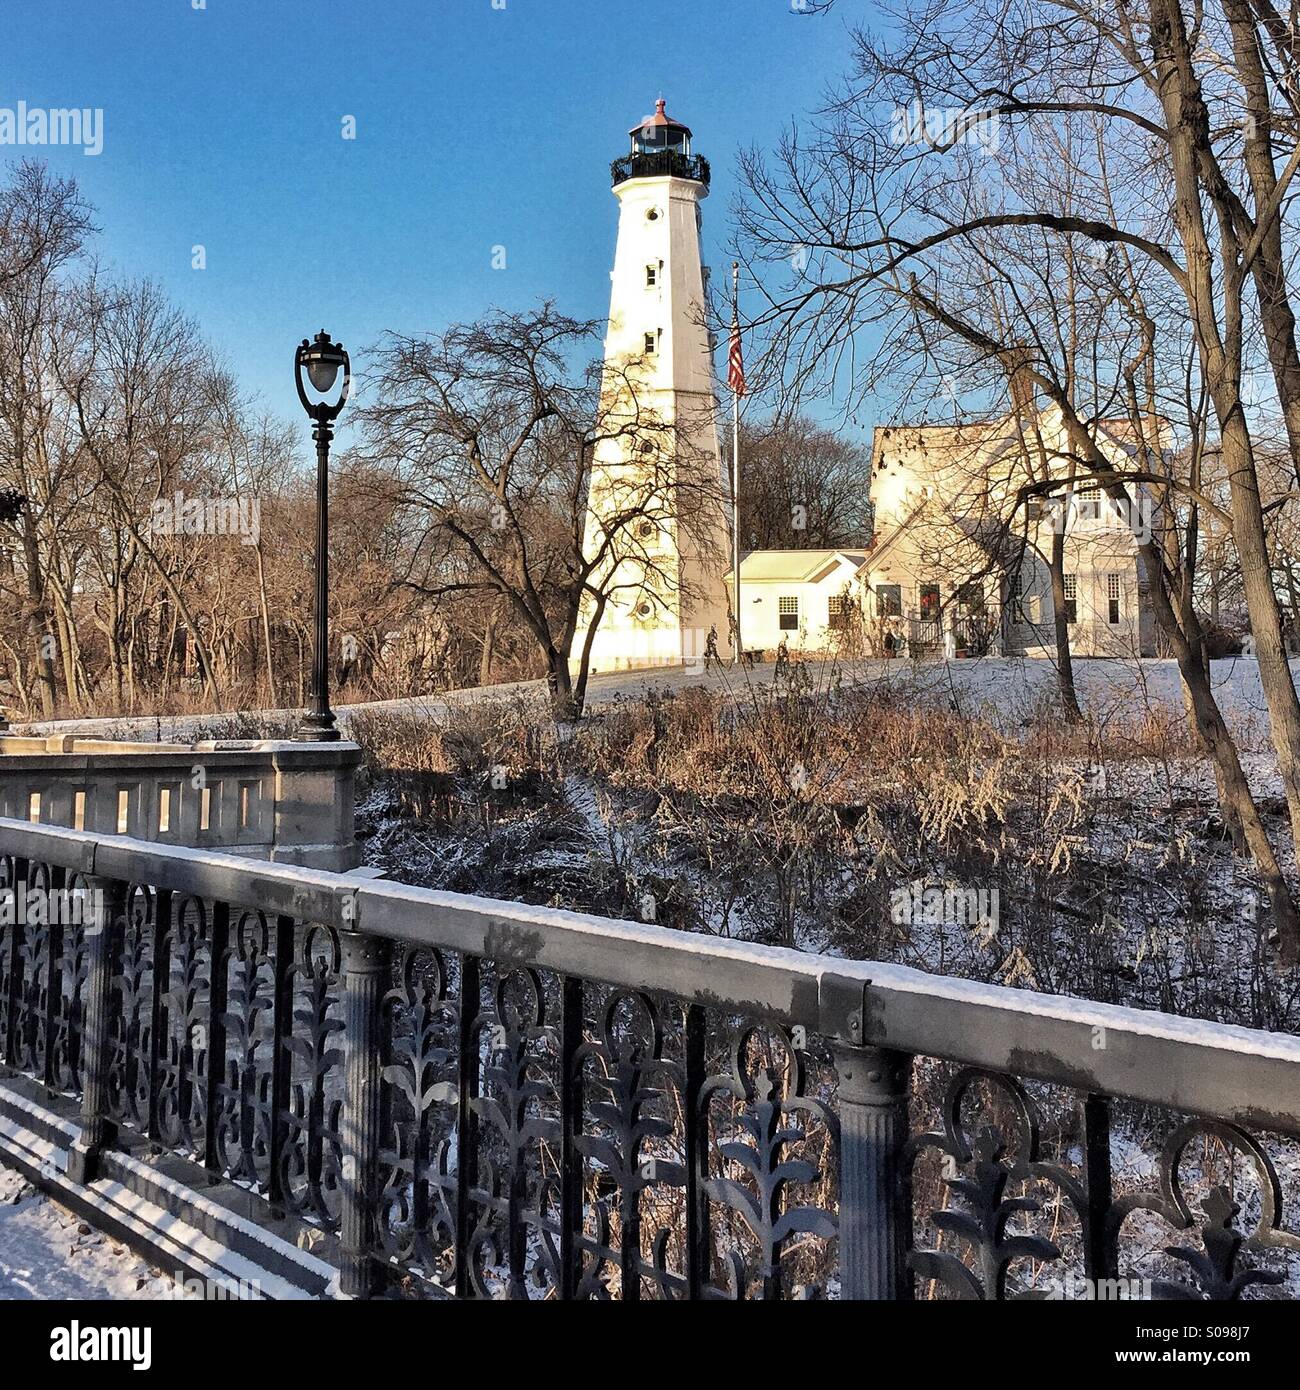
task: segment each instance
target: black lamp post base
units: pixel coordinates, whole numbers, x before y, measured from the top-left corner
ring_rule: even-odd
[[[335,715],[331,711],[326,713],[312,712],[304,717],[294,737],[295,741],[312,742],[326,742],[339,741],[342,736],[335,723]]]

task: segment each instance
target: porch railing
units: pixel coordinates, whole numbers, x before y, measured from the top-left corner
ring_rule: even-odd
[[[1268,1295],[1300,1248],[1291,1226],[1300,1120],[1300,1040],[1294,1038],[612,920],[248,860],[222,854],[0,820],[0,869],[10,910],[0,914],[0,1048],[7,1066],[80,1103],[82,1132],[71,1175],[93,1183],[100,1159],[126,1128],[338,1236],[343,1291],[365,1297],[392,1283],[433,1296],[686,1298],[838,1295],[847,1298],[1095,1296],[1100,1285],[1156,1298]],[[76,889],[106,908],[88,921],[51,922],[28,908]]]

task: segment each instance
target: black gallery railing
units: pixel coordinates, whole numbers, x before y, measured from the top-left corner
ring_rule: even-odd
[[[671,150],[634,152],[611,161],[611,177],[614,187],[631,179],[670,176],[699,182],[707,186],[710,182],[710,167],[707,159],[702,156],[685,154]]]
[[[1218,1298],[1285,1296],[1300,1250],[1289,1220],[1300,1197],[1300,1039],[931,976],[908,969],[752,946],[629,923],[0,819],[0,874],[18,898],[84,888],[104,901],[103,926],[0,914],[0,1046],[6,1066],[80,1102],[82,1132],[68,1172],[86,1183],[126,1129],[262,1196],[270,1208],[336,1233],[343,1292],[475,1297]]]

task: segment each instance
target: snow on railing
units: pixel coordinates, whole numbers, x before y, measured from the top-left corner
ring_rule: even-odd
[[[1288,1228],[1300,1131],[1300,1039],[546,908],[0,819],[0,1049],[8,1066],[81,1103],[73,1177],[88,1183],[125,1127],[338,1238],[343,1291],[365,1297],[389,1284],[463,1296],[779,1297],[1050,1296],[1227,1296],[1282,1277],[1300,1241]],[[1186,1259],[1189,1229],[1211,1232],[1205,1259]]]

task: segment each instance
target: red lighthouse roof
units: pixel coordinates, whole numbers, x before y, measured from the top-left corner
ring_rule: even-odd
[[[650,128],[666,127],[683,132],[688,138],[691,134],[690,129],[680,122],[668,116],[666,112],[666,103],[664,98],[660,97],[656,101],[654,114],[644,118],[628,132],[633,136]]]

